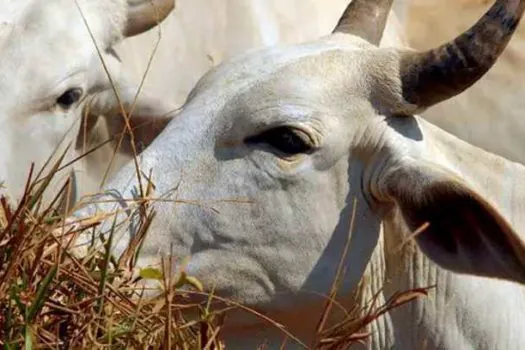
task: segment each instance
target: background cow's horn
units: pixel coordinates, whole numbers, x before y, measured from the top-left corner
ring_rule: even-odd
[[[457,95],[472,85],[490,69],[506,46],[519,23],[525,7],[525,0],[498,0],[475,25],[452,41],[434,49],[424,52],[406,52],[401,56],[400,71],[404,99],[409,103],[423,109]]]
[[[375,45],[379,45],[387,21],[388,15],[392,5],[393,0],[353,0],[346,9],[333,32],[334,33],[338,32],[356,35]]]
[[[152,28],[164,20],[175,7],[175,0],[127,0],[128,10],[127,27],[125,28],[124,35],[128,37],[140,34]]]

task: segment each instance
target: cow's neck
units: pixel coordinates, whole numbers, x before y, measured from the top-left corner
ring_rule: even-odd
[[[422,254],[415,244],[405,244],[401,250],[399,245],[410,235],[398,213],[394,211],[383,222],[384,247],[378,247],[382,254],[374,254],[384,260],[384,293],[386,298],[394,292],[435,285],[429,296],[405,306],[389,315],[375,326],[379,330],[372,347],[381,347],[380,342],[395,342],[396,348],[409,349],[463,348],[504,349],[516,348],[525,343],[525,332],[515,331],[525,327],[525,288],[513,283],[498,280],[454,274],[439,268]],[[525,240],[525,215],[521,215],[525,210],[525,167],[470,145],[422,120],[418,120],[423,137],[421,142],[425,142],[425,159],[437,162],[458,174],[475,190],[492,203]]]

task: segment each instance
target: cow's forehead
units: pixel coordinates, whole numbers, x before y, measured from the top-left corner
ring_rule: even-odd
[[[59,41],[62,37],[66,43],[69,38],[76,38],[85,25],[80,14],[84,15],[86,21],[96,40],[106,43],[117,40],[125,23],[126,17],[126,5],[125,0],[77,0],[73,1],[67,0],[48,0],[44,1],[28,0],[1,0],[2,13],[0,17],[0,22],[11,28],[14,36],[8,41],[15,41],[20,48],[20,35],[25,40],[36,39],[31,43],[34,45],[40,43],[44,44],[49,43],[53,40]],[[6,10],[4,13],[4,1]],[[85,38],[77,38],[80,40]]]
[[[354,123],[369,115],[368,93],[365,89],[370,76],[367,72],[369,60],[373,60],[379,51],[369,44],[352,40],[337,41],[322,40],[300,45],[269,48],[246,54],[215,68],[202,78],[190,95],[179,120],[184,122],[192,135],[204,135],[208,141],[211,132],[222,141],[234,142],[273,126],[282,125],[294,125],[317,131],[331,129],[333,125],[341,122],[341,118],[350,108],[357,117],[343,123]],[[181,123],[173,123],[168,129],[178,129]],[[156,144],[161,148],[162,140]]]
[[[302,93],[302,83],[318,79],[327,81],[339,78],[338,70],[343,69],[346,76],[353,75],[353,79],[364,78],[364,68],[367,54],[375,52],[375,47],[349,36],[343,40],[320,40],[309,43],[290,46],[281,46],[253,51],[216,67],[205,75],[198,83],[189,96],[188,101],[201,97],[207,100],[227,101],[232,99],[245,98],[267,92],[284,93],[283,88],[291,93]],[[286,97],[280,94],[281,98]]]

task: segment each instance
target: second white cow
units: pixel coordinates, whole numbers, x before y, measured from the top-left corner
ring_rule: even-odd
[[[48,158],[55,154],[54,162],[68,144],[73,145],[64,164],[105,141],[104,135],[96,135],[96,129],[104,130],[110,137],[123,133],[125,124],[119,108],[99,109],[107,118],[99,118],[98,114],[81,116],[79,105],[94,93],[105,92],[97,97],[98,104],[110,103],[115,105],[111,83],[102,63],[104,61],[124,105],[129,110],[133,103],[138,84],[125,75],[112,47],[124,38],[139,34],[155,26],[170,13],[174,5],[173,0],[156,1],[144,0],[102,0],[98,1],[72,0],[0,0],[0,182],[5,184],[11,197],[18,199],[27,180],[30,164],[35,162],[35,173],[43,166]],[[149,144],[151,127],[141,125],[141,116],[158,117],[157,129],[164,127],[166,114],[170,108],[159,100],[141,96],[131,117],[131,127],[137,128],[136,144]],[[80,180],[84,192],[95,191],[108,163],[94,160],[89,163],[82,161],[60,173],[68,176],[71,171]],[[107,146],[104,152],[98,151],[98,160],[102,157],[109,158]],[[50,191],[49,196],[56,195]]]

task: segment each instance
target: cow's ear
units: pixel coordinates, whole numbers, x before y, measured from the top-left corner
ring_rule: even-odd
[[[419,246],[428,257],[443,268],[456,272],[488,277],[493,277],[525,283],[525,245],[511,227],[496,209],[477,193],[471,189],[460,179],[444,168],[433,164],[410,161],[403,161],[385,171],[378,180],[380,192],[397,204],[409,229],[416,231],[428,222],[428,227],[414,237]]]
[[[136,89],[130,88],[119,88],[117,97],[113,89],[108,89],[95,94],[88,99],[83,108],[83,117],[76,144],[78,149],[101,142],[107,136],[111,137],[118,141],[119,137],[124,133],[123,142],[119,152],[132,156],[131,139],[127,130],[126,121],[123,110],[127,116],[130,126],[133,132],[136,150],[140,152],[152,142],[162,131],[173,117],[174,108],[170,108],[165,102],[142,91],[136,98]]]

